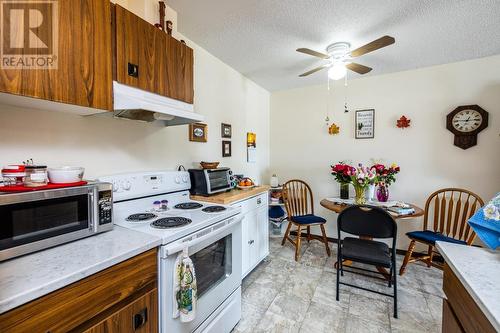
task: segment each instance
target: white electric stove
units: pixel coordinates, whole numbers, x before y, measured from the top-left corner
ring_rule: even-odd
[[[190,181],[188,171],[161,171],[124,174],[102,177],[98,180],[113,183],[113,220],[115,224],[131,229],[160,237],[163,241],[159,251],[159,294],[160,332],[230,332],[241,318],[241,215],[239,209],[230,206],[209,204],[190,200],[189,195]],[[176,306],[173,288],[174,263],[180,252],[186,248],[193,262],[197,279],[198,297],[195,320],[182,324],[178,318],[173,318],[173,311]]]

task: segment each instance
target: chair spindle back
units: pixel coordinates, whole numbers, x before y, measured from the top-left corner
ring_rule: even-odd
[[[310,214],[314,214],[313,201],[313,196],[312,191],[308,184],[301,180],[294,179],[287,182],[283,185],[283,199],[288,216],[296,216]]]
[[[427,200],[425,207],[424,224],[424,230],[431,230],[453,238],[465,241],[469,245],[473,242],[476,236],[475,232],[471,229],[467,221],[484,203],[482,199],[476,194],[468,190],[456,188],[445,188],[432,193]]]

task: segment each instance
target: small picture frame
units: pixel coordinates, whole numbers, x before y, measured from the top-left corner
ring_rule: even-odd
[[[222,157],[231,157],[231,141],[223,140],[222,143]]]
[[[189,124],[189,140],[195,142],[207,142],[207,124],[199,123],[191,123],[193,124]]]
[[[374,119],[375,109],[367,109],[365,110],[357,110],[355,113],[355,139],[367,139],[374,138]]]
[[[231,138],[232,136],[232,129],[230,124],[221,123],[221,137],[224,138]]]

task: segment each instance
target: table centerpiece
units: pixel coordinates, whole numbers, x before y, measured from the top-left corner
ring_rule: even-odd
[[[337,181],[342,185],[348,184],[352,184],[355,190],[355,204],[365,204],[366,202],[365,192],[369,185],[374,183],[377,179],[376,173],[373,169],[364,166],[360,163],[355,167],[348,165],[343,162],[339,162],[341,163],[332,166],[332,173]]]
[[[388,167],[382,164],[378,163],[371,166],[370,170],[376,173],[377,181],[378,185],[376,195],[378,201],[383,202],[387,202],[389,197],[389,191],[388,187],[394,182],[396,181],[395,175],[400,172],[400,167],[394,163]]]

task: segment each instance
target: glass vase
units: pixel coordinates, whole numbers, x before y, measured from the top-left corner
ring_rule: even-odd
[[[373,201],[374,201],[376,194],[375,195],[376,189],[376,185],[374,184],[369,184],[367,188],[365,194],[366,199],[368,202]]]
[[[376,193],[378,201],[381,202],[387,202],[389,197],[389,193],[388,186],[386,185],[379,185],[377,189],[377,193]]]
[[[339,183],[340,189],[340,198],[343,199],[349,199],[349,183]]]
[[[365,194],[366,186],[354,185],[355,191],[355,204],[360,205],[362,205],[366,203],[366,199]]]

